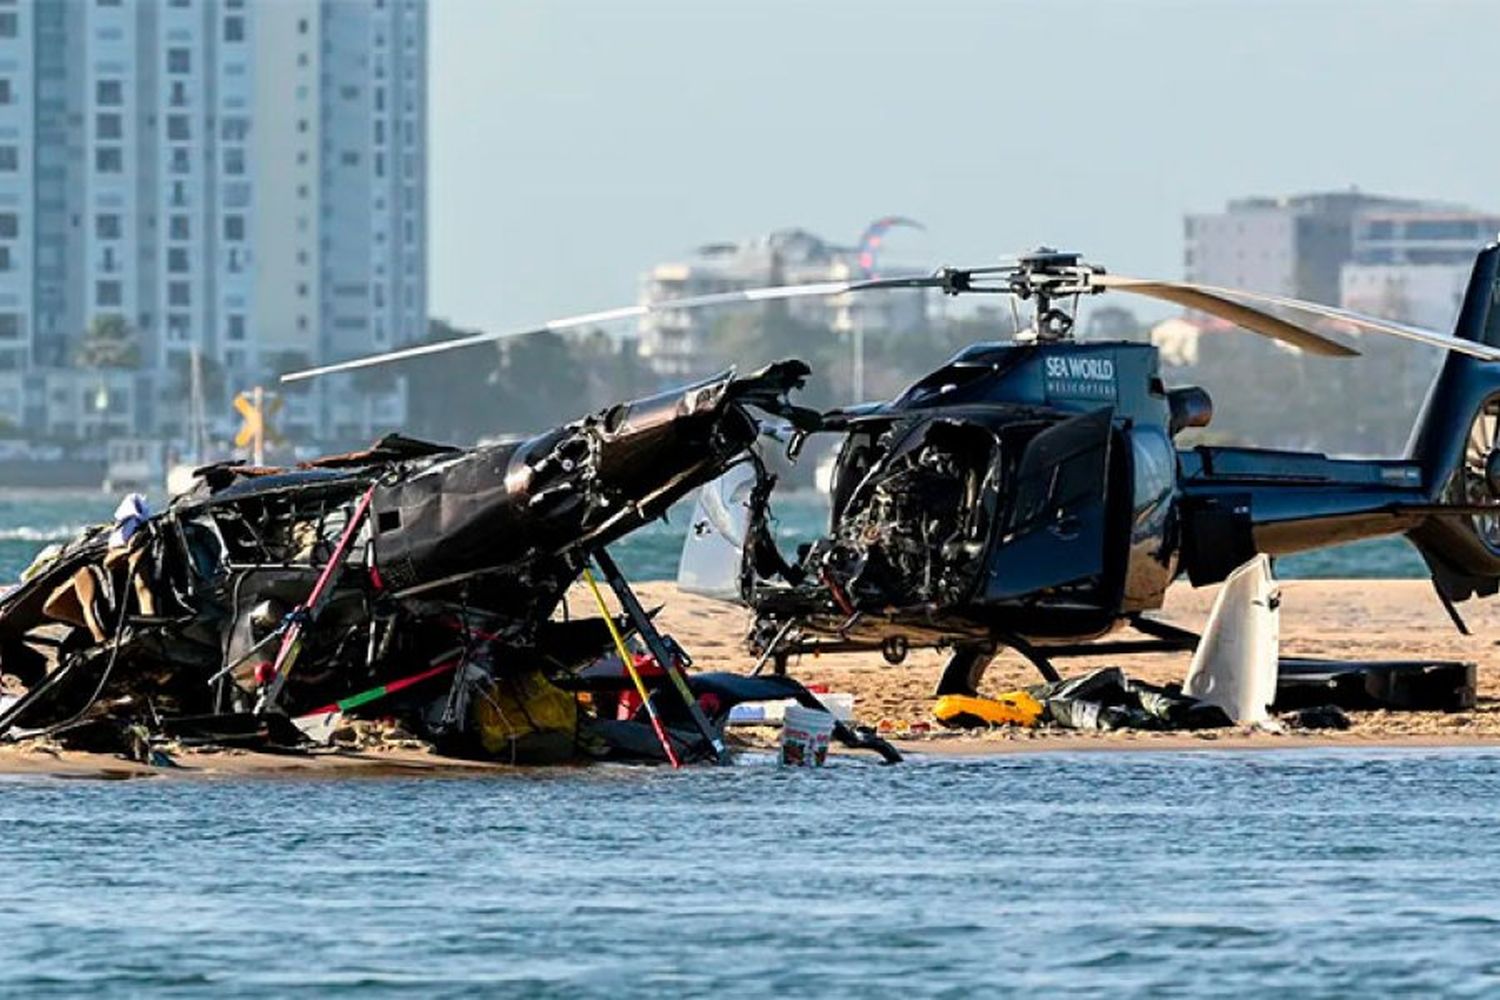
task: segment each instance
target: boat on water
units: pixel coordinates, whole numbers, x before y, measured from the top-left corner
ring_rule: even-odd
[[[159,488],[167,477],[167,444],[159,440],[143,438],[115,438],[108,442],[106,473],[101,487],[105,493],[136,492],[150,492]]]

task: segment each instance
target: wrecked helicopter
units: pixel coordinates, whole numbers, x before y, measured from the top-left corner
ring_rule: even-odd
[[[1034,323],[1011,343],[975,343],[889,401],[826,411],[815,431],[843,434],[832,481],[830,531],[789,558],[777,551],[768,528],[771,496],[763,468],[747,462],[704,490],[685,543],[678,583],[690,591],[744,601],[754,609],[751,646],[783,671],[789,655],[878,649],[894,664],[917,646],[952,650],[935,694],[973,695],[989,662],[1002,647],[1018,651],[1054,683],[1056,657],[1193,649],[1199,636],[1151,617],[1180,574],[1197,586],[1218,582],[1259,553],[1277,556],[1383,535],[1404,534],[1425,559],[1438,595],[1458,629],[1467,631],[1455,604],[1500,586],[1500,245],[1479,251],[1452,336],[1297,300],[1208,286],[1116,276],[1073,255],[1044,249],[1005,265],[851,284],[845,290],[935,286],[951,294],[998,293],[1034,303]],[[1177,447],[1181,432],[1210,424],[1214,404],[1204,387],[1165,385],[1154,345],[1125,342],[1080,342],[1071,335],[1079,299],[1108,291],[1136,293],[1198,310],[1306,352],[1347,359],[1359,353],[1344,343],[1263,308],[1335,321],[1359,330],[1405,338],[1448,352],[1413,429],[1407,456],[1362,460],[1246,447]],[[811,430],[798,429],[788,449],[794,456]],[[1125,625],[1141,634],[1135,639],[1106,638]]]
[[[36,560],[19,585],[0,598],[0,669],[24,686],[23,696],[0,700],[0,738],[51,737],[69,746],[143,754],[153,741],[262,747],[295,746],[365,710],[400,719],[404,730],[450,754],[534,763],[576,759],[723,760],[725,717],[741,701],[793,698],[818,708],[816,699],[791,679],[686,673],[687,655],[655,627],[606,549],[740,458],[758,434],[753,410],[807,424],[810,417],[786,398],[808,374],[805,365],[789,361],[741,378],[730,373],[601,412],[523,441],[461,449],[390,436],[366,451],[324,458],[293,468],[257,468],[229,462],[198,469],[196,486],[156,515],[123,504],[116,524],[99,526]],[[598,616],[568,617],[565,594],[582,574],[598,599]],[[840,723],[834,737],[900,759],[884,742]],[[624,639],[634,633],[649,651],[653,677],[645,679]],[[593,565],[614,590],[624,614],[609,614],[589,566]],[[640,699],[633,714],[614,711],[632,686]],[[619,655],[613,670],[593,670],[612,649]]]
[[[1065,655],[1192,649],[1199,636],[1151,617],[1173,582],[1185,575],[1194,586],[1216,583],[1257,554],[1277,556],[1378,536],[1405,534],[1426,560],[1436,592],[1458,629],[1465,628],[1456,603],[1500,587],[1500,245],[1479,250],[1453,335],[1300,300],[1192,283],[1126,277],[1050,247],[979,269],[943,267],[930,274],[748,289],[636,305],[554,321],[536,329],[561,330],[668,310],[929,287],[951,295],[994,294],[1031,304],[1034,320],[1010,342],[975,343],[892,399],[782,420],[791,458],[813,432],[843,434],[833,478],[829,533],[790,557],[778,551],[769,530],[773,477],[752,449],[702,492],[684,546],[679,582],[687,590],[744,602],[754,610],[750,647],[783,672],[788,658],[803,652],[880,651],[894,664],[918,646],[952,650],[936,694],[973,694],[995,653],[1009,647],[1031,660],[1049,682],[1059,679],[1052,660]],[[1401,338],[1447,352],[1402,458],[1364,460],[1248,447],[1177,446],[1181,432],[1210,424],[1214,405],[1206,388],[1164,384],[1157,348],[1146,343],[1078,341],[1072,333],[1079,301],[1106,292],[1145,296],[1207,314],[1300,351],[1336,358],[1358,358],[1359,350],[1308,324],[1327,320],[1361,332]],[[294,380],[532,333],[529,328],[430,344],[290,374]],[[1124,626],[1144,638],[1110,640]]]
[[[1454,335],[1445,335],[1301,301],[1184,283],[1119,277],[1072,254],[1043,250],[994,267],[708,294],[555,320],[540,327],[433,343],[283,375],[292,381],[548,330],[570,329],[667,310],[927,286],[952,294],[998,294],[1034,304],[1034,323],[1011,343],[974,344],[891,400],[814,413],[789,401],[809,370],[790,360],[743,379],[730,374],[603,412],[521,443],[459,450],[394,437],[364,452],[284,470],[208,467],[198,489],[137,529],[138,542],[119,544],[102,528],[44,561],[0,603],[0,667],[26,680],[27,695],[0,713],[0,735],[75,728],[103,714],[161,728],[266,727],[397,690],[414,724],[443,745],[484,739],[483,708],[524,705],[516,686],[590,690],[584,664],[595,662],[626,629],[637,632],[662,670],[655,697],[631,674],[644,703],[629,731],[595,730],[622,752],[662,756],[723,757],[722,718],[737,698],[812,697],[785,677],[688,678],[604,548],[701,486],[679,573],[684,589],[745,601],[754,611],[751,639],[765,663],[809,651],[878,650],[895,663],[918,645],[952,650],[937,693],[972,693],[1000,648],[1018,650],[1054,681],[1053,658],[1089,650],[1190,646],[1197,637],[1149,617],[1179,575],[1198,585],[1219,581],[1257,553],[1276,555],[1403,532],[1425,557],[1439,595],[1461,628],[1456,602],[1500,587],[1500,309],[1495,309],[1500,246],[1480,251]],[[1206,313],[1306,352],[1352,358],[1356,349],[1268,310],[1273,307],[1447,350],[1405,457],[1367,461],[1241,447],[1178,448],[1178,435],[1212,419],[1207,390],[1165,385],[1154,346],[1075,340],[1071,333],[1079,299],[1108,291],[1145,295]],[[787,430],[793,457],[810,433],[842,433],[828,535],[787,558],[769,531],[773,477],[753,447],[760,429],[753,408]],[[565,592],[592,562],[604,572],[626,615],[560,620]],[[836,736],[892,755],[873,735],[840,725]],[[1133,643],[1106,640],[1124,625],[1148,636]]]

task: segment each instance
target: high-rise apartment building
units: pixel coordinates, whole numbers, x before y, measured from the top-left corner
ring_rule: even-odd
[[[192,354],[229,390],[246,387],[290,365],[331,360],[400,345],[425,334],[426,0],[0,0],[0,420],[61,437],[181,432]],[[399,380],[347,378],[319,384],[289,397],[283,423],[299,439],[356,440],[401,421],[405,402]],[[124,322],[140,361],[137,369],[79,367],[90,328]]]

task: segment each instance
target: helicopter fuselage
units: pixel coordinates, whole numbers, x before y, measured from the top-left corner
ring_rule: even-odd
[[[805,642],[827,649],[960,645],[977,642],[1056,644],[1091,639],[1162,605],[1168,588],[1183,573],[1196,585],[1217,582],[1256,553],[1278,555],[1412,529],[1427,518],[1437,486],[1416,460],[1348,460],[1318,454],[1235,447],[1178,447],[1179,433],[1209,423],[1212,405],[1203,389],[1165,385],[1156,348],[1145,343],[1067,341],[972,345],[890,402],[825,413],[824,428],[845,432],[833,477],[830,535],[800,552],[791,582],[754,581],[748,592],[763,638],[792,621]]]

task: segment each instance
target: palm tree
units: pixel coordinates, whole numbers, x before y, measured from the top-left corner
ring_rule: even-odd
[[[106,370],[133,369],[139,367],[141,359],[139,344],[134,331],[121,314],[101,314],[94,317],[82,338],[75,357],[76,362],[80,367],[100,374],[94,403],[95,409],[103,413],[110,405],[109,389],[103,374]]]

